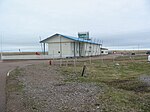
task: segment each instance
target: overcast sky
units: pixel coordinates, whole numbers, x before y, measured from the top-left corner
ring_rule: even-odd
[[[103,40],[104,46],[109,48],[113,47],[125,49],[136,49],[139,45],[141,49],[144,48],[150,48],[150,0],[0,0],[0,37],[2,37],[3,49],[9,51],[21,48],[21,49],[25,50],[30,49],[36,49],[36,50],[40,49],[39,36],[43,39],[56,33],[60,33],[66,35],[77,36],[77,32],[89,31],[92,38],[98,38],[99,40]]]

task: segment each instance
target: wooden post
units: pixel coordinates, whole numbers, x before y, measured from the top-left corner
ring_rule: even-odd
[[[113,55],[113,63],[115,63],[115,57]]]
[[[90,42],[90,58],[89,56],[90,66],[92,62],[92,47]]]
[[[62,65],[62,59],[60,59],[60,68]]]
[[[68,67],[68,58],[66,61],[66,67]]]
[[[81,76],[83,77],[85,73],[86,66],[85,62],[84,64]]]
[[[50,59],[49,64],[50,65],[52,65],[52,61]]]
[[[92,57],[91,56],[89,57],[90,61],[90,66],[92,63]]]
[[[76,74],[76,66],[75,57],[74,60],[74,71]]]
[[[101,63],[104,64],[104,55],[101,55]]]

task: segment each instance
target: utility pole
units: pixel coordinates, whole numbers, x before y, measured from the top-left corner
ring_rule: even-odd
[[[0,58],[1,56],[0,60],[2,60],[2,34],[1,37],[1,53]]]

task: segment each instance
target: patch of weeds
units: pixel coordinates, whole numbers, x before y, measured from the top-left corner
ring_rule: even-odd
[[[137,80],[139,79],[135,80],[137,79],[132,80],[134,79],[130,80],[131,79],[122,80],[116,79],[118,80],[114,80],[109,82],[103,82],[105,83],[109,85],[109,86],[113,86],[115,88],[124,89],[125,90],[137,92],[150,92],[149,88],[148,90],[149,87],[144,83]]]
[[[145,95],[147,94],[143,95],[142,95],[141,99],[142,97],[142,102],[141,109],[145,111],[143,112],[150,112],[150,94]]]
[[[24,86],[21,82],[18,81],[15,83],[7,85],[7,91],[10,92],[23,92]]]
[[[23,99],[24,90],[24,86],[22,82],[20,80],[19,82],[19,77],[21,74],[21,69],[17,68],[11,72],[9,76],[8,78],[7,76],[6,85],[6,102],[7,110],[5,111],[14,111],[13,109],[18,107],[18,110],[22,111],[21,110],[23,109],[22,104],[22,102],[24,98]]]
[[[144,61],[147,60],[147,56],[141,56],[143,55],[139,56],[138,55],[136,56],[120,56],[116,58],[116,61],[131,61],[131,59],[134,60],[138,60],[136,61],[140,60]]]
[[[133,92],[122,90],[116,89],[108,87],[109,88],[106,88],[104,93],[103,94],[99,94],[99,103],[102,110],[106,112],[111,112],[109,111],[118,112],[129,112],[131,111],[138,112],[136,111],[141,112],[149,112],[150,108],[149,109],[150,105],[149,106],[150,102],[150,99],[148,99],[145,97],[141,97],[137,94],[133,94],[135,93]],[[150,97],[149,95],[148,97]]]
[[[63,67],[59,69],[61,70],[60,71],[63,76],[64,76],[65,80],[63,81],[68,82],[74,82],[78,80],[78,77],[80,77],[82,72],[82,68],[80,67],[76,67],[76,69],[75,71],[73,67]]]
[[[150,65],[143,65],[146,67],[142,68],[142,65],[146,63],[134,63],[120,63],[118,68],[117,68],[112,64],[107,65],[106,67],[102,67],[96,64],[91,67],[87,67],[86,72],[86,77],[81,77],[81,75],[82,67],[78,67],[76,73],[77,74],[73,73],[74,68],[73,67],[63,68],[62,73],[66,76],[67,76],[65,81],[69,81],[86,82],[95,82],[100,83],[102,82],[114,87],[131,91],[140,92],[144,91],[145,92],[149,92],[149,90],[147,86],[143,83],[138,80],[139,75],[143,73],[143,72],[150,71],[146,69],[149,68]]]
[[[9,77],[8,78],[6,84],[7,82],[7,91],[10,92],[23,92],[24,86],[22,82],[21,82],[17,79],[20,74],[21,76],[21,69],[16,68],[16,69],[11,72]]]

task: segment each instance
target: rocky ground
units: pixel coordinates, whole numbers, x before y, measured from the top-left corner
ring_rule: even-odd
[[[103,91],[103,87],[97,86],[96,84],[92,83],[79,83],[75,82],[73,83],[65,82],[65,74],[64,76],[60,74],[60,72],[59,67],[54,67],[42,64],[38,64],[40,65],[34,65],[25,67],[22,69],[17,69],[11,73],[11,75],[7,80],[7,90],[8,88],[7,97],[7,112],[99,112],[100,110],[100,104],[97,103],[98,95],[102,93]]]

